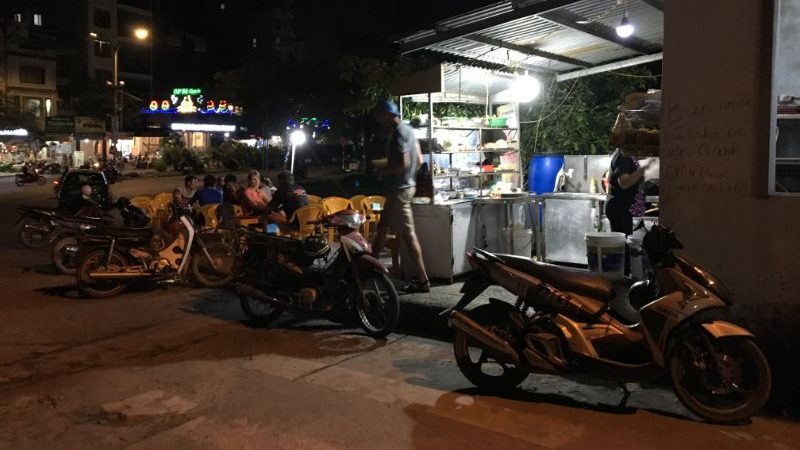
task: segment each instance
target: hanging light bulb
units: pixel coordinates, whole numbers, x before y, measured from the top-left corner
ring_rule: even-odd
[[[619,26],[616,27],[616,32],[619,37],[623,38],[627,38],[633,35],[635,29],[634,25],[630,22],[627,10],[626,10],[621,21]]]

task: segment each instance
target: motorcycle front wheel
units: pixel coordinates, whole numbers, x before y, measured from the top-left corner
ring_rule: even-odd
[[[38,185],[42,185],[46,184],[46,179],[42,176],[41,175],[37,177],[36,184]]]
[[[258,326],[266,326],[280,317],[283,313],[283,309],[269,302],[244,293],[239,294],[241,308],[250,321]]]
[[[77,247],[78,245],[76,236],[67,236],[57,240],[53,246],[52,251],[52,259],[53,263],[60,272],[66,275],[75,275],[77,272]]]
[[[399,297],[393,284],[386,274],[375,271],[365,271],[361,276],[362,297],[355,299],[354,305],[363,329],[369,335],[375,338],[383,338],[395,329],[399,320]]]
[[[736,423],[749,419],[761,409],[768,399],[771,387],[771,379],[770,370],[766,359],[752,338],[744,336],[735,336],[718,339],[709,337],[701,330],[692,330],[679,339],[669,357],[668,364],[674,390],[679,400],[693,413],[706,420],[718,423]]]
[[[52,231],[46,232],[39,229],[46,226],[41,222],[26,220],[21,224],[18,234],[18,236],[23,245],[32,249],[37,249],[47,246],[51,239],[50,235]]]
[[[192,257],[191,264],[192,271],[195,278],[202,286],[213,288],[225,286],[233,279],[235,273],[237,257],[231,247],[222,242],[212,242],[204,244],[212,261],[211,262],[202,250],[199,251]]]
[[[109,267],[106,266],[108,253],[105,249],[99,249],[88,252],[80,261],[77,270],[78,289],[84,294],[92,298],[105,298],[117,295],[124,291],[127,285],[117,280],[102,280],[92,279],[88,274],[99,271],[107,271]],[[121,268],[126,265],[126,261],[123,255],[115,251],[112,255],[110,266]]]
[[[524,381],[529,374],[528,370],[513,364],[497,360],[477,341],[462,331],[455,330],[453,345],[456,362],[463,375],[477,387],[492,390],[501,390],[514,388]],[[479,324],[502,336],[506,330],[512,327],[510,313],[513,309],[509,304],[507,308],[494,304],[486,304],[477,307],[467,313],[470,318]]]

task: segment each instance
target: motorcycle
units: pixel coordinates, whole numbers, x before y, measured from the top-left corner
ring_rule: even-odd
[[[151,220],[144,211],[133,205],[125,198],[120,198],[111,210],[105,211],[98,207],[83,208],[73,217],[62,217],[58,216],[53,219],[55,237],[51,250],[51,259],[58,270],[65,275],[75,275],[77,271],[78,255],[78,240],[80,235],[88,230],[103,226],[109,226],[116,222],[127,228],[139,228],[147,226]],[[115,217],[114,211],[119,211],[119,218]]]
[[[15,175],[15,182],[17,186],[21,186],[27,184],[35,183],[38,185],[43,185],[46,183],[46,179],[40,174],[38,169],[34,169],[34,170],[27,172]]]
[[[239,295],[242,308],[247,316],[256,323],[266,325],[280,317],[285,310],[304,315],[323,315],[342,310],[354,310],[363,329],[372,337],[382,338],[394,330],[399,319],[399,297],[384,265],[370,254],[370,246],[359,232],[365,217],[356,211],[345,210],[314,222],[316,233],[302,240],[260,233],[248,230],[242,238],[242,271],[237,278],[236,290]],[[320,229],[334,227],[339,232],[341,245],[335,250],[331,249]]]
[[[45,247],[51,243],[56,235],[53,234],[54,226],[51,220],[57,215],[57,211],[53,208],[24,206],[18,206],[18,210],[20,217],[17,222],[19,240],[27,247],[33,249]]]
[[[221,287],[229,283],[234,275],[236,256],[230,246],[218,241],[206,243],[202,235],[197,233],[195,226],[189,216],[182,215],[176,221],[176,231],[166,246],[154,246],[154,231],[148,228],[103,227],[86,230],[78,240],[79,249],[77,275],[78,289],[91,298],[102,298],[114,296],[124,291],[128,285],[144,282],[163,284],[185,282],[189,269],[197,281],[205,287]]]
[[[733,423],[746,420],[760,410],[768,398],[771,386],[770,370],[766,360],[750,332],[732,323],[714,319],[708,314],[728,307],[731,299],[721,282],[698,265],[672,251],[684,247],[667,227],[653,226],[645,235],[643,246],[655,270],[645,280],[632,285],[627,296],[628,305],[638,310],[638,320],[626,320],[621,313],[622,308],[608,306],[615,296],[612,284],[605,278],[569,270],[517,256],[491,253],[477,249],[467,255],[475,270],[462,289],[463,297],[453,309],[443,312],[454,331],[454,351],[457,364],[463,375],[476,386],[496,389],[516,387],[532,372],[555,374],[593,373],[600,376],[632,381],[667,375],[679,400],[695,415],[712,422]],[[518,297],[514,305],[496,299],[468,311],[464,308],[491,285],[500,285]]]

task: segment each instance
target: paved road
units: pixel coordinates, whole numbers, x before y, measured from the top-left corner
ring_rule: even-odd
[[[423,337],[407,318],[401,331],[385,341],[374,341],[350,326],[321,321],[297,321],[287,317],[272,329],[249,327],[234,297],[223,291],[186,288],[130,293],[115,299],[88,300],[77,297],[71,278],[52,273],[46,252],[21,249],[12,233],[16,204],[47,202],[48,188],[31,186],[18,188],[0,180],[0,244],[0,275],[3,291],[0,314],[0,449],[110,448],[154,449],[247,448],[290,449],[459,449],[470,448],[581,449],[629,448],[644,449],[800,449],[800,425],[757,416],[750,425],[735,427],[709,425],[692,419],[667,389],[629,385],[633,393],[625,406],[618,406],[623,392],[615,385],[586,379],[568,380],[547,376],[531,376],[520,390],[506,397],[486,395],[471,388],[456,369],[448,341]],[[117,196],[162,191],[180,183],[180,179],[128,180],[114,187]],[[453,288],[442,288],[442,295],[456,296]]]

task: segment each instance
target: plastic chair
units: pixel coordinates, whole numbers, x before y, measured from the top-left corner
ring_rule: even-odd
[[[217,210],[220,204],[211,204],[200,207],[200,211],[204,218],[206,228],[210,228],[215,229],[218,227],[218,219]]]
[[[321,201],[320,205],[324,208],[326,214],[333,214],[337,212],[352,208],[352,205],[349,199],[344,198],[340,197],[327,197]]]
[[[325,211],[325,214],[333,214],[343,210],[352,209],[353,207],[351,203],[348,199],[340,197],[328,197],[322,200],[321,205]],[[334,239],[335,230],[331,226],[328,231],[329,237],[329,241],[333,241]]]
[[[322,202],[322,198],[319,196],[307,194],[308,204],[311,205],[318,205]]]
[[[173,197],[172,193],[160,193],[155,196],[150,203],[154,225],[159,225],[165,221],[169,213],[169,207],[172,202]]]
[[[380,215],[373,212],[373,204],[380,204],[380,210],[384,209],[385,201],[385,197],[374,195],[365,197],[362,201],[362,213],[366,216],[366,221],[364,224],[364,233],[365,237],[369,238],[370,229],[374,223],[376,227],[380,220]]]
[[[260,219],[257,217],[252,217],[246,216],[243,208],[239,205],[234,205],[234,213],[237,222],[240,226],[249,227],[250,225],[259,224]]]
[[[155,211],[152,207],[152,197],[148,196],[136,196],[138,197],[133,197],[130,201],[133,206],[140,208],[146,212],[150,216],[154,215]]]
[[[314,233],[314,226],[308,224],[309,221],[318,220],[322,218],[325,214],[324,208],[319,205],[313,205],[309,204],[296,210],[289,219],[290,224],[291,223],[297,222],[299,226],[295,234],[298,239],[301,239]]]
[[[357,195],[350,198],[350,202],[353,208],[355,209],[363,214],[364,213],[363,208],[362,201],[368,196],[362,195]]]

